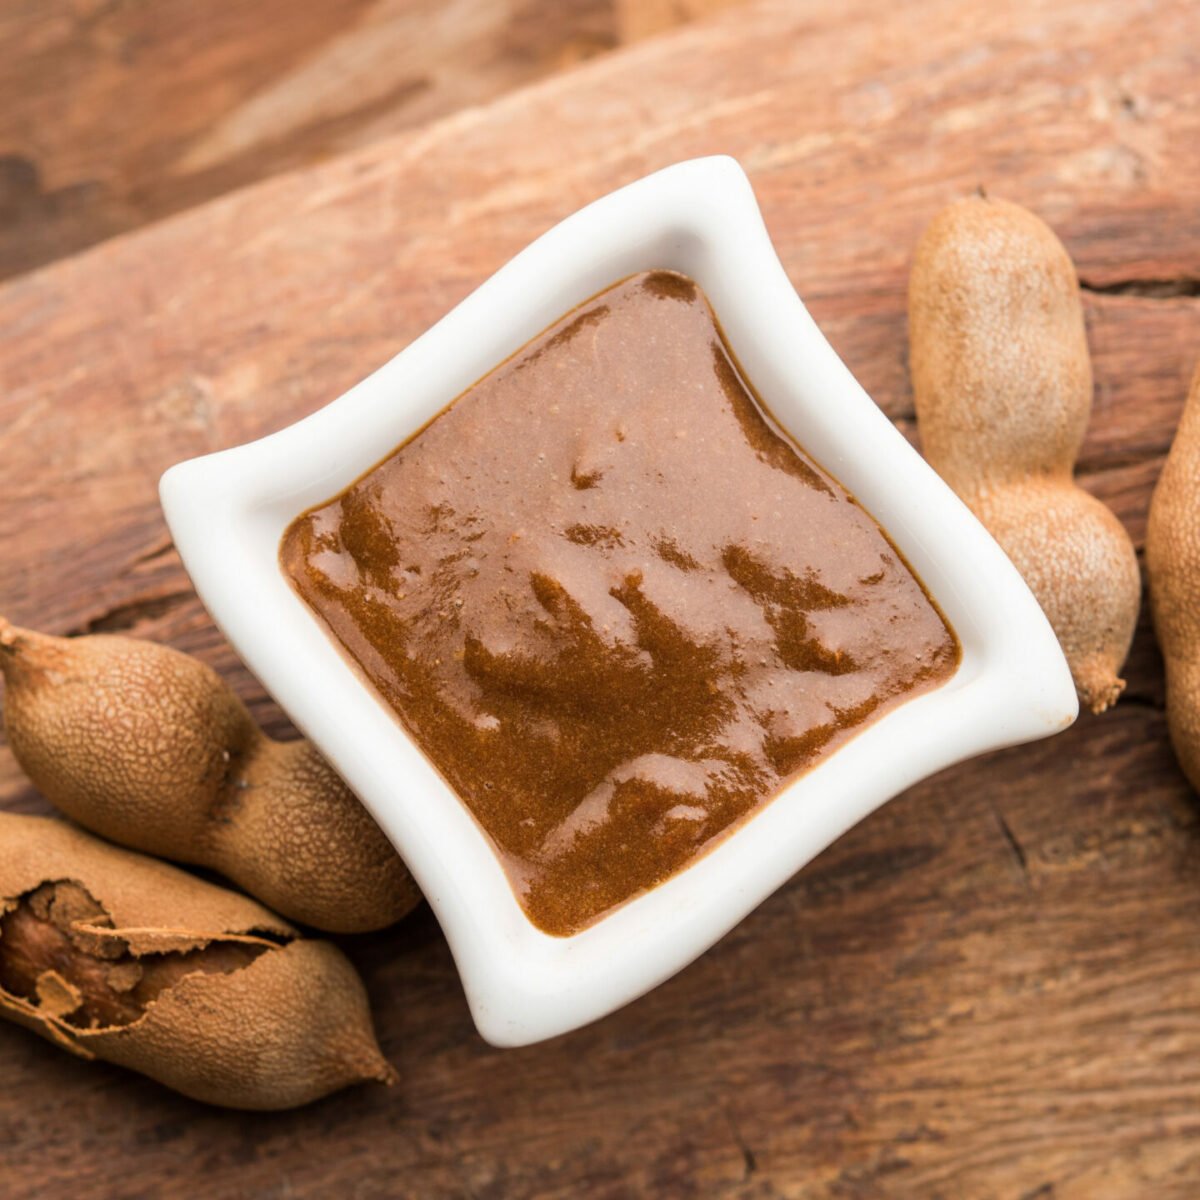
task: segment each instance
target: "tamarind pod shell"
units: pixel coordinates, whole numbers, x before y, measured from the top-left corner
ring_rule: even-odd
[[[245,1109],[288,1109],[360,1081],[393,1082],[395,1077],[375,1042],[364,986],[346,957],[330,943],[302,938],[295,929],[255,901],[196,878],[170,865],[110,845],[60,820],[0,813],[0,930],[10,929],[13,915],[46,885],[86,896],[87,914],[59,922],[54,931],[70,936],[72,963],[91,968],[132,967],[136,973],[165,962],[180,966],[172,980],[124,1024],[88,1025],[77,1011],[89,985],[87,972],[72,982],[61,951],[41,976],[36,991],[20,996],[0,985],[0,1015],[77,1055],[127,1066],[199,1101]],[[0,980],[9,976],[15,944],[0,933]],[[208,972],[212,956],[222,957],[220,968]]]
[[[308,741],[278,743],[264,735],[229,686],[204,663],[164,645],[114,634],[65,639],[18,628],[0,618],[0,671],[5,676],[4,719],[12,751],[37,788],[63,813],[100,836],[149,854],[211,868],[291,919],[330,932],[360,932],[387,927],[408,913],[421,900],[418,888],[385,834]]]
[[[1133,544],[1117,517],[1075,483],[1072,474],[1092,406],[1092,373],[1077,275],[1065,247],[1042,220],[1021,206],[982,195],[953,203],[936,215],[919,240],[909,286],[910,367],[923,452],[930,463],[987,527],[1028,583],[1060,641],[1081,700],[1095,714],[1110,707],[1125,688],[1120,673],[1131,644],[1140,605],[1140,576]]]
[[[1193,787],[1200,792],[1200,367],[1198,363],[1178,428],[1152,498],[1147,529],[1146,562],[1155,634],[1163,655],[1166,674],[1168,727],[1177,759]]]

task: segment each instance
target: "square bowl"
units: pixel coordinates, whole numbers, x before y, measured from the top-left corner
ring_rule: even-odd
[[[732,158],[686,161],[642,179],[583,208],[539,238],[400,354],[320,411],[262,440],[174,466],[160,481],[161,501],[179,552],[207,609],[251,670],[359,796],[403,856],[446,932],[478,1030],[492,1044],[510,1046],[539,1041],[599,1018],[654,987],[698,956],[844,831],[916,781],[967,757],[1060,731],[1075,719],[1078,702],[1062,652],[1033,595],[992,538],[868,397],[816,327],[775,256],[748,180]],[[650,269],[670,269],[694,278],[710,300],[737,359],[776,420],[877,519],[936,599],[962,643],[961,664],[946,684],[897,706],[820,762],[681,872],[570,937],[549,936],[528,920],[485,833],[288,582],[277,560],[281,536],[295,516],[344,489],[489,371],[574,307],[623,278]]]

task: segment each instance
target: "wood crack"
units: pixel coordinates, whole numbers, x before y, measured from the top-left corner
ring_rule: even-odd
[[[758,1171],[758,1164],[756,1155],[746,1142],[737,1123],[730,1112],[726,1109],[725,1116],[735,1144],[741,1153],[744,1167],[742,1183],[747,1181]]]
[[[1200,296],[1200,276],[1184,275],[1178,277],[1158,278],[1133,278],[1100,284],[1081,277],[1079,283],[1081,290],[1089,294],[1132,296],[1151,299],[1168,299],[1194,297]]]
[[[128,631],[145,622],[158,619],[192,599],[195,594],[189,589],[166,593],[158,596],[142,598],[111,606],[77,626],[67,630],[65,637]]]
[[[130,562],[123,573],[127,573],[139,567],[154,563],[168,556],[175,548],[173,539],[169,536],[135,556]]]
[[[1026,886],[1029,887],[1031,882],[1027,854],[1004,817],[995,804],[991,804],[992,812],[1004,838],[1010,849]]]

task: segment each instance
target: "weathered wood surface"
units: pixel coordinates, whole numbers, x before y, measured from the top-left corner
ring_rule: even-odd
[[[308,163],[491,98],[566,66],[741,0],[308,0],[256,0],[252,3],[200,3],[184,0],[8,0],[0,9],[0,278],[10,276],[288,167]]]
[[[602,60],[485,109],[248,190],[0,289],[0,609],[55,631],[129,627],[199,653],[230,675],[273,730],[287,724],[212,631],[166,539],[153,489],[171,461],[265,432],[319,405],[398,349],[539,231],[592,196],[676,158],[724,150],[747,166],[788,273],[857,375],[904,429],[911,429],[903,315],[907,260],[922,225],[942,203],[980,184],[1036,208],[1059,229],[1083,274],[1097,382],[1096,411],[1083,456],[1084,483],[1113,506],[1141,545],[1148,502],[1200,344],[1200,94],[1195,87],[1200,14],[1192,0],[1025,0],[1003,7],[939,0],[917,6],[761,4]],[[249,1117],[206,1110],[120,1072],[73,1062],[15,1028],[0,1028],[0,1192],[15,1197],[247,1196],[596,1197],[1194,1197],[1200,1190],[1200,813],[1165,740],[1161,665],[1143,617],[1120,706],[1052,741],[962,766],[905,794],[842,839],[699,962],[641,1002],[583,1031],[524,1051],[492,1051],[474,1035],[447,950],[427,910],[391,932],[347,944],[368,981],[384,1046],[402,1075],[395,1091],[362,1090],[294,1114]],[[7,756],[0,756],[0,798],[9,809],[42,809]]]

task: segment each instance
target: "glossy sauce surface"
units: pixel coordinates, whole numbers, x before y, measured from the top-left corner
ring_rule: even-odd
[[[685,277],[656,271],[626,280],[575,310],[460,397],[413,438],[339,496],[296,519],[280,547],[283,569],[492,839],[528,917],[549,933],[568,935],[677,871],[859,729],[899,703],[948,679],[959,660],[958,640],[875,520],[777,428],[742,381],[703,294]]]

